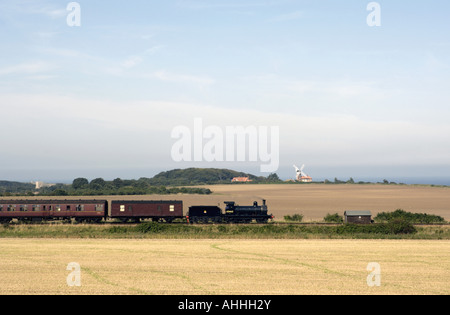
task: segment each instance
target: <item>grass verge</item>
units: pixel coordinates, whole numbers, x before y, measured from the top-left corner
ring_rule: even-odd
[[[137,225],[91,225],[87,224],[71,225],[58,224],[52,225],[14,225],[0,225],[0,238],[104,238],[109,239],[134,238],[138,239],[147,238],[192,239],[222,239],[231,238],[248,239],[429,239],[450,240],[450,226],[446,225],[432,226],[419,226],[405,225],[401,223],[393,224],[354,225],[347,224],[343,225],[313,225],[275,224],[259,225],[255,224],[245,225],[198,225],[176,224],[164,224],[148,222]]]

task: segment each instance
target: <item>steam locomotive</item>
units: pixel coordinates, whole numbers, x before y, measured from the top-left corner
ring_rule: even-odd
[[[193,223],[250,223],[255,220],[258,223],[268,223],[268,221],[274,218],[272,214],[268,215],[268,208],[266,204],[266,200],[263,200],[263,204],[260,206],[256,200],[252,206],[239,206],[233,201],[225,201],[225,213],[223,213],[221,208],[217,206],[193,206],[189,208],[189,211],[187,216],[188,222]]]
[[[161,201],[151,200],[147,201],[131,200],[114,200],[109,203],[105,200],[0,200],[0,223],[8,223],[15,219],[21,222],[57,221],[58,220],[91,223],[105,222],[109,219],[116,219],[122,222],[138,222],[149,219],[156,222],[164,222],[171,223],[176,219],[185,219],[190,223],[250,223],[254,221],[261,223],[266,223],[274,217],[268,214],[268,210],[265,199],[261,206],[255,201],[253,206],[238,206],[235,202],[229,201],[225,202],[226,207],[224,213],[219,206],[191,206],[185,217],[183,213],[183,201],[177,200]]]

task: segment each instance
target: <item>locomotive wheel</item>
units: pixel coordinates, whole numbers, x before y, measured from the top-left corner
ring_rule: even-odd
[[[190,221],[190,223],[193,224],[197,224],[198,223],[198,219],[194,217],[193,219],[191,216]]]

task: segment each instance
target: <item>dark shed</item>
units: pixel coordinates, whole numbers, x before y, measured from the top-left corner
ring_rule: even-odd
[[[344,221],[345,223],[364,224],[371,224],[372,222],[372,216],[371,211],[345,211],[344,216]]]

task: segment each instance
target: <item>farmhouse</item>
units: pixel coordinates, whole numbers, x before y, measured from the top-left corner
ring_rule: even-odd
[[[249,177],[236,177],[232,179],[232,182],[252,182]]]
[[[372,222],[372,216],[371,211],[345,211],[344,216],[344,221],[345,223],[366,224],[371,224]]]

